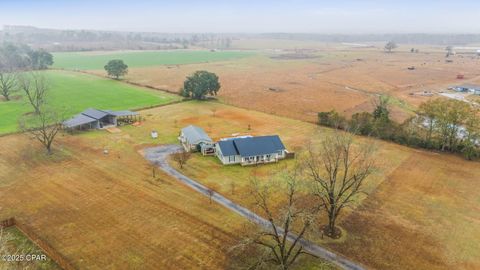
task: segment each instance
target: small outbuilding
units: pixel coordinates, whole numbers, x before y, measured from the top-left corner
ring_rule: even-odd
[[[276,162],[281,159],[285,159],[287,151],[285,147],[278,135],[273,135],[269,136],[258,136],[254,137],[250,136],[224,139],[217,142],[216,147],[216,154],[217,156],[223,164],[241,164],[242,166]]]
[[[180,142],[186,151],[191,152],[196,152],[196,151],[200,152],[204,155],[212,155],[215,153],[215,149],[213,140],[209,137],[203,129],[197,126],[189,125],[181,130],[180,134],[178,138]]]

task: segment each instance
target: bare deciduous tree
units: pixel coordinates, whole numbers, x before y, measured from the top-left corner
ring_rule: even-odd
[[[45,77],[39,73],[32,72],[23,74],[18,79],[18,83],[20,88],[25,94],[29,102],[33,108],[36,114],[39,114],[42,106],[44,105],[49,87]]]
[[[63,118],[58,112],[44,108],[42,107],[37,114],[25,115],[19,120],[19,126],[22,131],[29,133],[44,146],[50,156],[52,152],[52,145],[58,133],[62,128],[62,122]]]
[[[332,237],[340,237],[340,232],[335,226],[337,218],[343,209],[352,203],[362,191],[362,186],[364,182],[373,171],[374,161],[373,157],[374,149],[371,143],[355,147],[353,143],[353,136],[345,132],[336,131],[334,135],[328,136],[322,143],[318,152],[310,147],[305,162],[306,172],[313,181],[312,192],[319,201],[319,205],[324,208],[328,216],[328,223],[325,227],[324,231],[327,236]]]
[[[254,250],[258,251],[254,253],[250,252],[246,259],[250,262],[243,262],[239,268],[256,269],[290,269],[302,254],[305,254],[316,257],[304,249],[300,241],[311,227],[314,221],[319,208],[312,204],[301,191],[301,186],[299,180],[299,166],[295,166],[294,170],[283,174],[284,179],[277,182],[273,180],[266,184],[261,185],[257,179],[253,179],[251,193],[253,196],[260,215],[264,216],[268,222],[262,226],[255,224],[253,228],[241,242],[230,250],[233,251],[248,252]],[[281,205],[277,206],[273,203],[279,199],[281,200]]]
[[[0,70],[0,94],[4,97],[6,101],[10,100],[12,94],[18,91],[16,73],[10,72],[4,72]]]
[[[183,167],[191,157],[191,153],[186,151],[183,149],[172,154],[172,159],[177,162],[181,169],[183,168]]]

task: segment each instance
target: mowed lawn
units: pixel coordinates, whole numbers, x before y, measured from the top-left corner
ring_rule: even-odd
[[[65,117],[69,117],[90,107],[115,110],[132,109],[169,103],[181,99],[178,96],[162,92],[134,86],[120,82],[84,74],[64,71],[45,71],[43,72],[50,86],[49,92],[47,98],[48,105],[65,113]],[[24,114],[32,111],[31,105],[29,105],[26,98],[21,91],[16,94],[21,95],[13,100],[8,102],[0,100],[0,134],[12,132],[18,130],[18,119]]]
[[[121,59],[130,67],[144,67],[164,65],[174,65],[200,63],[222,61],[247,57],[254,54],[250,52],[230,51],[217,51],[213,52],[206,50],[182,50],[178,51],[138,51],[116,52],[68,52],[54,53],[54,68],[74,69],[85,70],[96,70],[103,69],[108,61],[114,59]]]

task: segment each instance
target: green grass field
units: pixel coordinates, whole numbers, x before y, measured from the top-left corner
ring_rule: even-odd
[[[135,52],[76,52],[54,53],[54,68],[76,69],[83,70],[95,70],[102,69],[110,59],[121,59],[130,67],[143,67],[163,65],[168,65],[187,64],[209,62],[222,61],[246,57],[254,54],[249,52],[227,51],[219,51],[215,52],[205,51],[139,51]]]
[[[46,78],[51,87],[47,100],[49,106],[63,110],[67,118],[90,107],[115,110],[132,109],[169,103],[180,99],[180,97],[162,92],[134,86],[112,80],[106,79],[84,74],[62,71],[45,71]],[[21,115],[32,111],[31,107],[21,92],[16,93],[23,96],[17,99],[8,102],[0,101],[0,134],[15,132],[18,128],[18,120]]]

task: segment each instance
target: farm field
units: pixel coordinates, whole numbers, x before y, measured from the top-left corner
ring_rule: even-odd
[[[446,64],[444,48],[420,46],[420,53],[410,53],[410,45],[402,45],[395,53],[385,53],[379,48],[356,49],[334,44],[311,44],[295,43],[299,46],[294,50],[287,46],[285,49],[268,50],[253,42],[250,47],[246,44],[239,44],[245,48],[260,49],[255,56],[220,62],[171,66],[131,67],[126,79],[138,83],[172,91],[178,91],[186,77],[197,70],[208,70],[219,75],[222,87],[219,94],[223,102],[245,108],[294,118],[306,121],[316,121],[317,113],[334,109],[348,116],[354,113],[372,109],[372,101],[380,94],[391,96],[392,117],[396,120],[401,121],[409,117],[418,105],[431,98],[417,94],[424,91],[438,92],[451,85],[478,80],[480,75],[480,59],[460,55],[449,58],[454,61]],[[307,54],[304,59],[294,59],[297,51]],[[456,74],[465,74],[465,80],[456,80]],[[97,70],[92,72],[104,75],[104,71]],[[412,66],[416,66],[416,70],[407,70]],[[274,46],[272,42],[264,45]],[[301,46],[306,48],[304,53]]]
[[[59,109],[64,112],[65,117],[69,117],[90,107],[95,107],[101,109],[109,109],[113,110],[132,109],[156,105],[166,104],[181,99],[178,96],[148,89],[140,87],[133,86],[112,80],[99,78],[98,77],[85,74],[62,71],[45,71],[44,74],[51,88],[47,101],[49,106]],[[32,111],[32,110],[21,90],[15,99],[8,102],[0,101],[0,134],[12,132],[16,131],[18,127],[18,118],[22,115]]]
[[[480,231],[476,225],[480,219],[478,208],[480,190],[475,180],[480,178],[480,167],[477,162],[467,162],[460,157],[426,152],[378,141],[377,164],[378,168],[365,187],[370,196],[364,198],[341,218],[340,225],[348,232],[346,237],[338,242],[315,240],[373,269],[475,269],[479,267]],[[107,135],[120,137],[128,135],[136,141],[148,144],[153,141],[147,136],[150,129],[157,129],[160,133],[160,142],[175,143],[180,128],[189,124],[201,125],[214,139],[230,136],[234,133],[258,135],[265,134],[279,134],[289,149],[297,149],[309,142],[315,145],[332,130],[300,121],[237,108],[215,103],[188,102],[144,111],[147,120],[142,127],[123,127],[123,134]],[[283,161],[277,164],[255,167],[223,166],[213,157],[205,157],[196,154],[181,172],[193,177],[209,187],[246,206],[251,208],[251,199],[248,195],[248,183],[253,174],[262,179],[268,177],[272,172],[289,165],[292,161]],[[113,146],[114,142],[105,135],[103,144]],[[232,193],[232,181],[236,185]],[[359,137],[359,142],[365,141]]]
[[[217,51],[213,52],[206,50],[180,50],[178,51],[130,51],[118,52],[114,51],[110,52],[66,52],[54,53],[54,68],[58,68],[80,70],[102,70],[108,61],[114,59],[122,59],[130,68],[137,67],[143,67],[163,65],[177,65],[197,63],[213,62],[229,60],[247,57],[254,54],[250,52],[230,51]]]
[[[142,148],[160,143],[174,143],[178,134],[175,119],[179,126],[197,115],[194,111],[201,110],[199,117],[205,117],[204,113],[209,112],[210,103],[202,104],[187,102],[186,106],[179,104],[166,106],[169,110],[150,109],[141,112],[148,120],[140,127],[129,126],[121,127],[122,132],[113,134],[102,131],[85,132],[74,135],[61,134],[52,156],[47,157],[36,142],[21,134],[0,137],[3,152],[0,156],[0,196],[2,200],[0,207],[0,220],[14,216],[18,222],[25,223],[76,267],[92,269],[116,269],[120,268],[153,269],[163,268],[168,269],[224,269],[228,264],[228,248],[237,241],[236,233],[244,223],[240,217],[215,204],[210,204],[208,198],[201,196],[157,170],[155,180],[152,176],[152,165],[148,164],[141,154]],[[305,258],[297,269],[334,269],[330,266],[312,258]],[[151,129],[159,130],[160,136],[158,140],[150,139]],[[240,113],[244,111],[222,105],[216,105]],[[109,150],[108,156],[103,153],[104,148]]]

